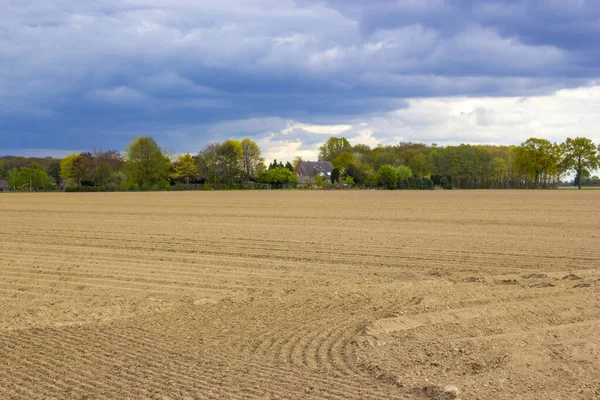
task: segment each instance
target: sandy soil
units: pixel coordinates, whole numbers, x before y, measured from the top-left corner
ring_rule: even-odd
[[[313,192],[287,192],[236,192],[73,194],[0,194],[0,399],[600,399],[600,191]]]

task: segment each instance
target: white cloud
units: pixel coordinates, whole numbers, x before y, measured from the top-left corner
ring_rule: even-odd
[[[283,134],[288,135],[293,134],[297,130],[301,130],[315,134],[332,136],[333,135],[339,135],[350,130],[352,127],[352,125],[324,125],[306,124],[289,121],[287,128],[281,131]]]
[[[520,143],[531,137],[540,137],[556,142],[562,142],[568,137],[586,136],[600,144],[600,132],[597,128],[600,124],[600,85],[560,91],[548,96],[534,96],[526,98],[513,97],[447,98],[415,99],[409,101],[409,107],[339,125],[313,125],[289,121],[287,127],[276,132],[270,132],[258,140],[267,159],[290,160],[299,154],[307,159],[317,159],[319,146],[330,136],[345,136],[353,144],[364,143],[373,147],[379,144],[396,144],[402,141],[433,143],[452,145],[463,143],[508,145]]]

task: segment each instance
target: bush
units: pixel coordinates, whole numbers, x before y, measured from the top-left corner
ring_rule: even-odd
[[[258,175],[258,182],[275,186],[292,185],[296,185],[298,181],[298,176],[287,168],[275,168],[270,170],[264,171]]]
[[[344,177],[351,177],[356,185],[362,185],[367,184],[368,174],[367,172],[361,169],[354,164],[350,164],[345,168],[344,173]]]
[[[409,167],[405,166],[400,166],[396,168],[398,169],[399,179],[407,180],[413,176],[412,170]]]
[[[331,183],[330,180],[325,179],[325,177],[321,175],[317,175],[315,178],[315,185],[318,187],[323,188],[327,188],[331,187]]]
[[[449,175],[444,175],[436,174],[431,176],[431,180],[435,186],[440,186],[444,189],[451,189],[453,188],[452,183],[452,177]]]
[[[399,173],[398,169],[390,165],[382,165],[377,172],[377,181],[378,185],[387,189],[395,189],[398,184]]]

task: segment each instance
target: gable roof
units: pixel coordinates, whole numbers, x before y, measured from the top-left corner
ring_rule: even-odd
[[[333,170],[333,164],[329,161],[315,161],[317,162],[309,161],[303,161],[298,163],[298,165],[296,168],[296,172],[303,176],[312,177],[316,177],[319,173],[330,174]]]

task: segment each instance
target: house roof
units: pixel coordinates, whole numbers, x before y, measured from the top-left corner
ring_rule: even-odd
[[[302,176],[312,177],[316,177],[319,173],[323,173],[327,174],[333,172],[333,164],[329,161],[303,161],[298,163],[297,170],[298,172],[302,172]]]
[[[0,188],[9,188],[8,182],[5,180],[0,180]]]

